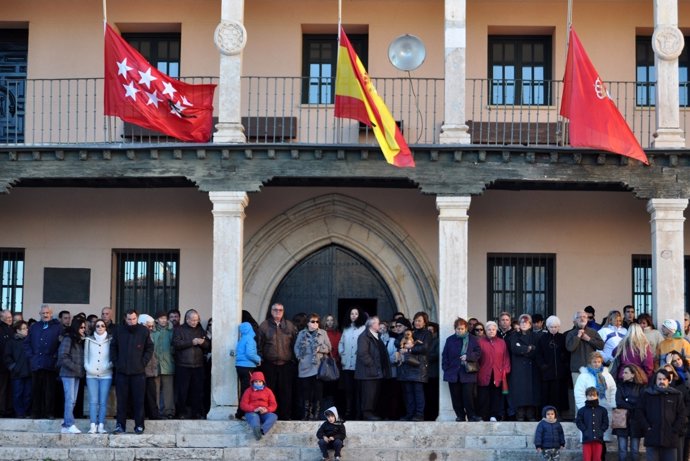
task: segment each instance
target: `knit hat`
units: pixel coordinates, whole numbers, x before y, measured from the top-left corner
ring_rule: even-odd
[[[672,319],[665,319],[662,325],[668,330],[672,333],[676,333],[678,325],[676,321]]]

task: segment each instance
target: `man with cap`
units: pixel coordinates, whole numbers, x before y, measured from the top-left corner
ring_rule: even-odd
[[[672,351],[676,351],[681,354],[687,364],[690,365],[690,342],[689,342],[683,338],[683,330],[681,327],[679,322],[673,319],[666,319],[662,324],[661,331],[665,339],[657,345],[655,366],[660,366],[666,364],[666,355]]]

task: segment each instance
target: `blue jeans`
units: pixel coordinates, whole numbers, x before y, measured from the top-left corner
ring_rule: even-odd
[[[96,424],[105,423],[107,404],[110,389],[112,382],[112,378],[97,378],[87,377],[86,380],[89,396],[89,412],[90,422]]]
[[[269,413],[259,414],[255,412],[245,413],[245,419],[251,428],[258,427],[260,426],[263,434],[267,434],[278,419],[277,415],[274,413]]]
[[[424,392],[424,385],[420,382],[403,381],[403,385],[406,407],[407,417],[423,416],[424,414],[425,401]]]
[[[79,387],[80,378],[76,377],[61,377],[64,391],[64,419],[62,427],[67,428],[73,425],[75,421],[73,414],[74,407],[76,400]]]
[[[32,398],[31,389],[32,391],[32,381],[30,377],[25,378],[12,378],[12,385],[13,403],[15,411],[17,417],[26,417],[31,404]]]
[[[627,436],[618,436],[618,461],[626,461],[629,453],[633,460],[637,460],[639,457],[639,452],[640,438],[635,438]],[[628,441],[630,441],[630,449],[628,452]]]

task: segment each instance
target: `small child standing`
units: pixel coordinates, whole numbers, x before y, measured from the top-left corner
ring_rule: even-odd
[[[609,423],[607,412],[605,408],[599,405],[598,394],[596,387],[588,387],[585,392],[586,400],[584,406],[578,410],[576,418],[576,425],[582,434],[583,461],[600,461],[602,454],[604,442],[604,432],[608,429]]]
[[[557,412],[555,406],[545,406],[542,411],[543,418],[538,424],[535,432],[534,441],[537,452],[541,453],[544,460],[550,461],[559,460],[559,450],[565,447],[565,438],[563,429],[561,424],[557,419]]]
[[[326,421],[321,424],[316,434],[318,441],[318,445],[322,453],[323,459],[325,461],[329,460],[328,449],[334,449],[334,453],[335,461],[341,461],[341,450],[344,444],[343,443],[346,436],[346,431],[344,423],[339,418],[336,406],[332,406],[325,411]]]
[[[267,434],[277,420],[277,416],[275,412],[277,409],[277,402],[273,393],[265,384],[265,379],[262,372],[255,372],[251,374],[251,385],[243,394],[240,403],[241,410],[245,412],[245,419],[253,431],[254,435],[257,440],[261,439],[263,435]]]

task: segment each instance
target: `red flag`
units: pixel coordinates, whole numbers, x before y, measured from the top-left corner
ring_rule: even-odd
[[[334,113],[335,117],[355,119],[371,127],[387,162],[399,167],[414,167],[415,163],[410,150],[401,132],[381,97],[379,96],[359,58],[352,47],[342,27],[340,33],[340,42],[336,78],[335,104]]]
[[[156,130],[183,141],[206,142],[210,140],[213,126],[212,119],[215,84],[192,85],[171,78],[154,67],[138,52],[119,36],[107,23],[105,29],[105,54],[104,115],[115,115],[126,121],[148,129]]]
[[[571,146],[598,148],[636,159],[649,165],[647,157],[632,131],[610,97],[604,84],[591,62],[573,28],[570,28],[569,41],[560,114],[570,120],[569,129],[569,141]]]

